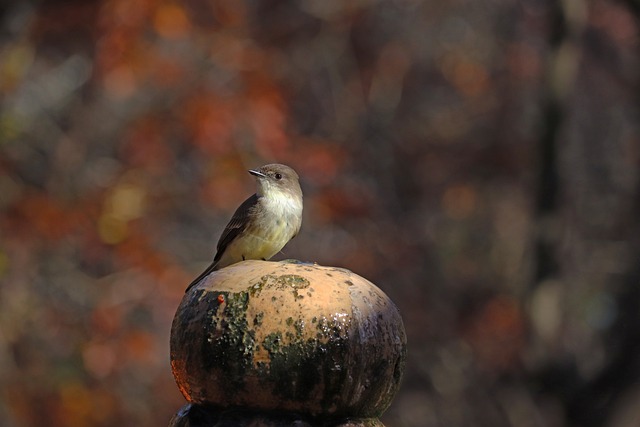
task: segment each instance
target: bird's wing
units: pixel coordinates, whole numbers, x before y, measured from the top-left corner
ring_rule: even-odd
[[[186,288],[185,293],[187,292],[194,286],[201,281],[204,277],[208,276],[211,272],[217,270],[217,263],[218,262],[214,261],[207,268],[204,272],[203,272],[189,284],[190,285]]]
[[[258,201],[258,196],[253,194],[240,205],[223,231],[217,244],[217,252],[214,258],[214,263],[218,261],[222,256],[226,248],[235,238],[239,234],[244,231],[247,225],[249,217]]]
[[[258,201],[258,196],[254,194],[243,202],[237,209],[221,235],[217,245],[217,252],[212,263],[208,266],[206,270],[190,283],[185,292],[186,292],[199,282],[210,273],[218,269],[217,265],[228,244],[230,244],[236,236],[244,230],[248,221],[249,215]]]

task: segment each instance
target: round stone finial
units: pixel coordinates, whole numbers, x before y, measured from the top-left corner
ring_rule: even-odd
[[[371,282],[345,269],[301,263],[253,261],[245,261],[214,272],[185,294],[174,318],[171,334],[171,365],[178,387],[188,402],[205,407],[273,413],[289,412],[312,418],[345,418],[364,419],[378,417],[389,405],[398,388],[403,373],[406,353],[406,335],[400,314],[389,298]]]

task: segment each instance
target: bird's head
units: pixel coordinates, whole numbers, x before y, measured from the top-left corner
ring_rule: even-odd
[[[268,164],[256,169],[249,170],[249,173],[256,177],[257,185],[257,194],[260,196],[273,193],[289,193],[295,196],[301,196],[302,194],[299,182],[299,176],[293,169],[288,166],[280,164]]]

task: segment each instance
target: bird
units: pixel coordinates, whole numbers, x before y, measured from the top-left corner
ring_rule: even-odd
[[[220,236],[213,261],[203,272],[190,283],[185,292],[189,290],[212,272],[244,260],[253,259],[268,260],[276,254],[293,238],[299,233],[302,221],[303,198],[298,175],[291,167],[281,164],[269,164],[247,171],[256,178],[256,193],[247,198],[237,209]]]

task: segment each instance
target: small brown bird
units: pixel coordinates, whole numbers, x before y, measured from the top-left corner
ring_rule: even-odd
[[[240,205],[223,231],[217,244],[217,252],[211,265],[187,287],[186,292],[213,271],[247,259],[257,259],[268,260],[276,254],[299,232],[302,220],[303,198],[297,173],[290,167],[280,164],[269,164],[248,172],[256,177],[257,191]]]

